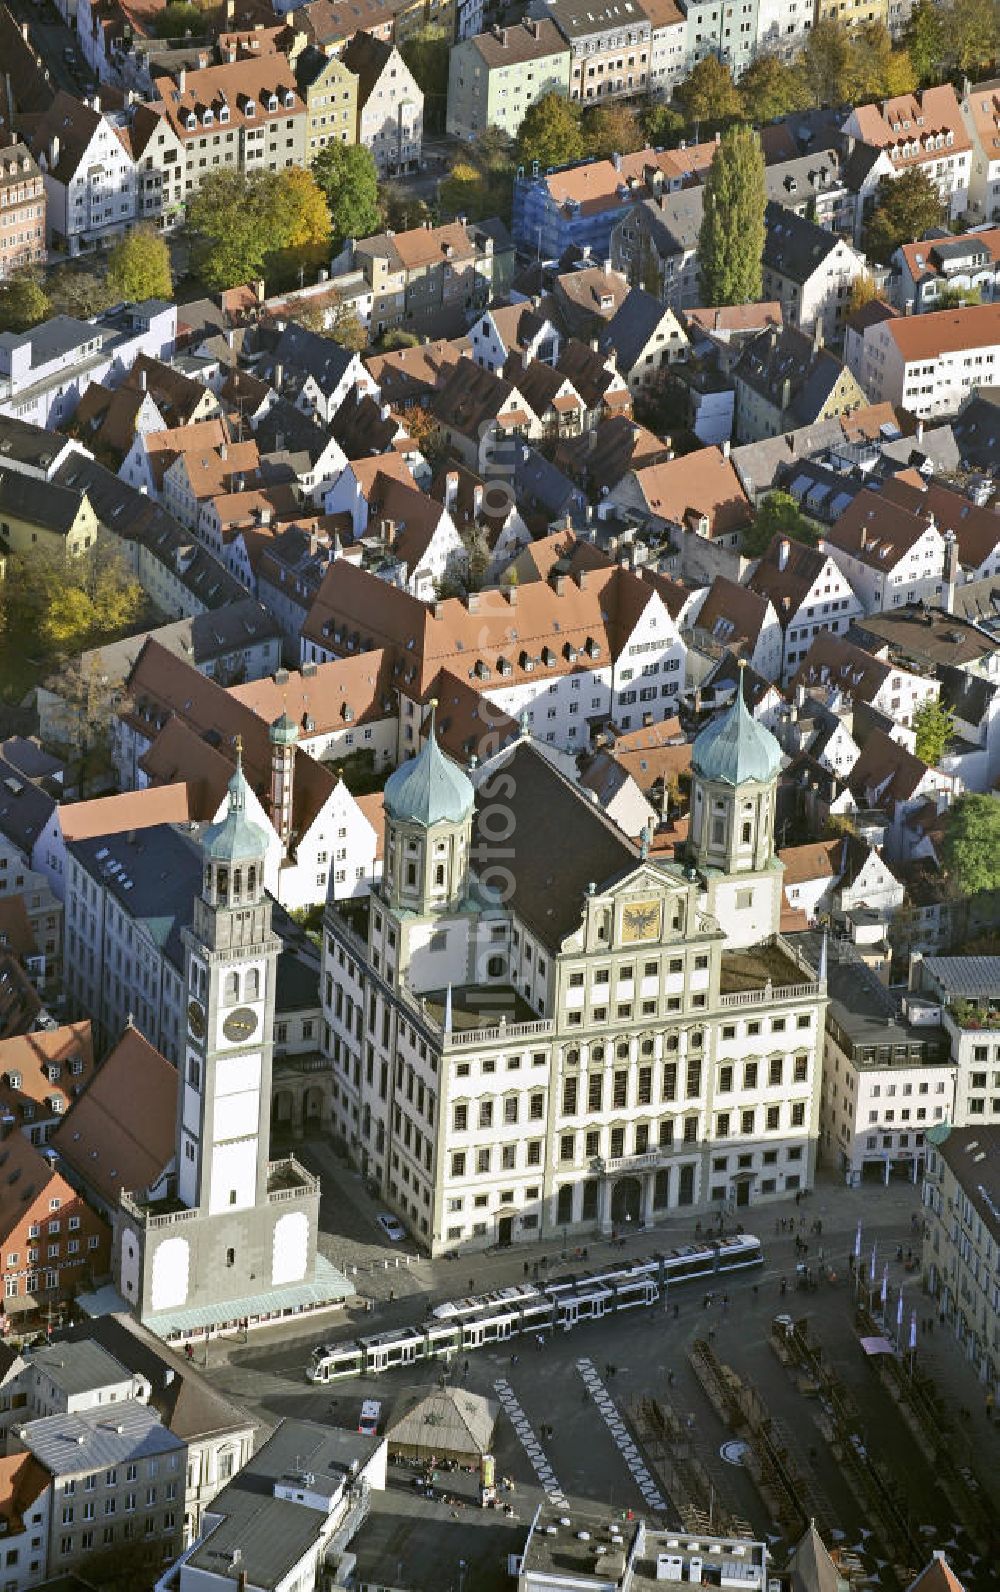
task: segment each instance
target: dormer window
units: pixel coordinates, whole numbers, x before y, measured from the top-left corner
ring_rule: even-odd
[[[18,1090],[22,1087],[22,1076],[17,1072],[8,1072],[7,1077],[7,1081],[10,1088]]]
[[[293,90],[285,90],[284,101],[285,108],[290,109],[294,107],[295,101],[295,96]]]
[[[278,110],[278,99],[275,94],[271,94],[268,99],[268,109],[270,112],[274,112]]]
[[[227,105],[223,105],[220,109],[219,114],[219,120],[220,124],[229,122],[230,116],[229,108]]]
[[[214,114],[211,109],[207,109],[203,112],[202,119],[202,126],[210,126],[214,125]]]
[[[247,119],[251,119],[255,117],[255,104],[251,101],[247,101],[244,108],[244,114]]]
[[[195,130],[197,126],[197,118],[194,112],[190,110],[185,117],[185,125],[188,130]]]

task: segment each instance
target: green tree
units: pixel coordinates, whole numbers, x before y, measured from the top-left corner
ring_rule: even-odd
[[[991,66],[1000,54],[1000,11],[995,0],[952,0],[947,22],[952,51],[959,71],[972,74]]]
[[[917,756],[931,767],[937,767],[954,727],[953,714],[936,699],[926,699],[914,713],[912,722],[915,733],[915,750]]]
[[[932,228],[940,225],[944,209],[936,184],[921,170],[912,167],[897,178],[885,177],[880,182],[876,205],[868,224],[865,236],[865,251],[874,259],[887,264],[895,249],[901,244],[920,239]]]
[[[400,52],[424,96],[424,127],[426,132],[444,132],[449,72],[450,37],[443,27],[428,23],[400,45]]]
[[[543,95],[529,107],[518,131],[517,144],[517,160],[526,166],[537,160],[541,170],[565,165],[581,159],[585,153],[580,108],[555,91]]]
[[[732,305],[760,300],[762,292],[762,258],[765,240],[765,164],[759,138],[754,130],[741,124],[725,131],[715,152],[704,187],[704,210],[698,245],[702,300],[708,306]]]
[[[497,128],[492,127],[484,130],[473,143],[463,147],[462,157],[451,169],[448,176],[439,184],[438,197],[439,208],[443,216],[466,216],[470,221],[498,217],[508,225],[511,219],[514,170],[514,145],[507,135]]]
[[[179,0],[178,3],[169,4],[153,18],[153,32],[158,39],[181,39],[189,35],[199,36],[206,31],[206,18],[196,5]]]
[[[804,46],[797,59],[797,65],[802,74],[808,98],[807,103],[815,105],[840,105],[847,99],[852,61],[852,48],[848,31],[841,21],[830,18],[822,18],[814,25]]]
[[[937,81],[946,52],[946,11],[933,0],[917,0],[904,33],[904,42],[919,83],[926,86]]]
[[[188,203],[187,224],[195,242],[194,255],[198,274],[211,290],[227,289],[259,278],[263,275],[264,260],[270,246],[266,223],[255,200],[253,179],[232,167],[208,172]]]
[[[639,118],[634,111],[623,105],[613,105],[589,107],[583,112],[582,125],[586,153],[602,159],[610,158],[615,154],[632,153],[644,147],[645,138]]]
[[[150,225],[136,226],[112,248],[107,260],[107,280],[113,299],[134,302],[155,298],[170,300],[173,294],[173,282],[169,250],[164,238]]]
[[[969,897],[983,892],[1000,889],[1000,800],[995,795],[967,793],[958,800],[949,813],[943,840],[943,860],[951,885],[958,895]]]
[[[50,302],[43,288],[38,274],[30,269],[16,273],[6,281],[0,283],[0,331],[22,332],[47,319],[52,313]]]
[[[65,314],[85,319],[100,313],[115,301],[106,275],[102,275],[67,264],[53,271],[47,278],[46,289],[51,305],[51,314]]]
[[[389,328],[379,340],[378,347],[380,352],[390,352],[398,349],[420,346],[420,337],[401,328]]]
[[[949,309],[977,305],[981,304],[981,291],[979,287],[961,288],[956,286],[947,289],[936,297],[933,302],[933,307],[937,309]]]
[[[801,74],[795,67],[769,52],[757,56],[739,80],[738,90],[746,119],[757,124],[765,123],[805,107],[807,102],[805,86]]]
[[[326,197],[330,212],[333,236],[339,248],[347,238],[360,239],[375,234],[381,225],[381,208],[379,200],[378,175],[373,156],[365,146],[330,143],[321,150],[312,164],[312,172]]]
[[[128,631],[145,603],[144,592],[129,569],[116,539],[103,533],[90,548],[68,559],[64,554],[33,549],[30,557],[12,558],[11,602],[13,610],[12,617],[20,626],[33,628],[50,652],[75,653],[90,645]]]
[[[683,116],[671,105],[654,101],[644,105],[639,114],[645,138],[649,145],[658,148],[674,147],[683,135],[685,127]]]
[[[717,129],[741,117],[744,109],[730,69],[711,54],[698,61],[686,78],[674,90],[674,102],[681,108],[687,127],[698,130],[699,137],[708,137]]]
[[[883,22],[865,22],[852,31],[850,59],[844,86],[847,97],[854,103],[863,103],[912,91],[916,84],[916,76],[906,50],[894,51],[888,30]]]
[[[382,225],[395,231],[405,231],[434,221],[432,209],[423,198],[394,183],[384,183],[381,189]]]
[[[852,315],[869,303],[883,297],[878,288],[872,276],[868,272],[864,272],[852,281],[848,307],[848,316]]]
[[[794,498],[782,491],[770,492],[763,500],[756,511],[753,525],[743,535],[741,551],[747,557],[760,557],[766,551],[775,535],[781,535],[808,545],[815,545],[818,539],[818,529],[802,512]]]
[[[331,339],[350,351],[360,353],[368,346],[368,338],[356,311],[351,305],[346,303],[339,306],[327,334]]]

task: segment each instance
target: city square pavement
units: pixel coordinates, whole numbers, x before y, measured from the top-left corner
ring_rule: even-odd
[[[770,1324],[780,1310],[805,1318],[863,1414],[865,1442],[898,1479],[912,1526],[929,1547],[946,1546],[964,1574],[969,1592],[985,1592],[1000,1585],[997,1571],[975,1560],[931,1471],[859,1346],[847,1261],[861,1220],[865,1265],[875,1242],[878,1274],[887,1260],[891,1301],[902,1282],[906,1323],[913,1308],[921,1322],[935,1312],[918,1279],[896,1261],[897,1246],[914,1247],[920,1192],[907,1184],[849,1189],[823,1178],[806,1199],[740,1213],[766,1244],[763,1271],[729,1279],[727,1308],[719,1292],[708,1310],[699,1286],[683,1285],[658,1307],[579,1326],[540,1347],[532,1338],[473,1352],[452,1371],[464,1384],[503,1403],[496,1442],[499,1471],[515,1483],[507,1499],[524,1523],[545,1494],[572,1502],[586,1499],[670,1522],[675,1513],[618,1419],[641,1393],[669,1401],[684,1422],[692,1418],[692,1441],[717,1482],[720,1505],[764,1533],[771,1525],[746,1472],[723,1461],[720,1452],[727,1435],[689,1366],[688,1351],[696,1338],[712,1333],[716,1355],[757,1387],[779,1424],[828,1521],[850,1547],[872,1547],[868,1525],[817,1425],[818,1402],[805,1398],[768,1343]],[[320,1391],[306,1382],[305,1369],[313,1345],[421,1320],[436,1300],[524,1279],[524,1266],[546,1253],[563,1270],[562,1244],[462,1256],[459,1260],[402,1259],[409,1246],[388,1244],[376,1223],[377,1209],[357,1178],[321,1143],[296,1151],[324,1179],[322,1249],[355,1280],[360,1300],[343,1315],[310,1325],[255,1332],[247,1344],[226,1340],[209,1345],[207,1370],[212,1382],[255,1411],[265,1427],[286,1414],[354,1423],[363,1397],[380,1398],[387,1413],[400,1390],[441,1378],[439,1365],[417,1365],[385,1376],[341,1382]],[[988,1419],[981,1385],[941,1326],[918,1334],[918,1355],[953,1408],[969,1412],[959,1423],[968,1459],[1000,1499],[1000,1427]],[[589,1267],[693,1239],[695,1217],[676,1217],[617,1246],[587,1240]],[[838,1278],[808,1295],[792,1290],[796,1257],[792,1222],[817,1260],[820,1246]],[[865,1560],[879,1586],[878,1553]]]

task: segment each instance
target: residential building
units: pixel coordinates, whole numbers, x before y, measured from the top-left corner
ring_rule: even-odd
[[[480,794],[438,748],[433,722],[422,752],[399,767],[385,786],[386,870],[362,940],[332,908],[326,915],[324,1013],[335,1075],[334,1119],[357,1165],[433,1254],[536,1240],[550,1234],[605,1232],[685,1206],[745,1208],[807,1184],[814,1157],[824,983],[777,937],[781,871],[771,863],[774,790],[780,755],[774,739],[750,717],[741,693],[694,743],[690,864],[649,858],[645,843],[637,850],[527,738],[482,765]],[[490,778],[505,772],[512,823],[504,849],[509,888],[505,905],[484,897],[468,858],[489,859]],[[357,1013],[368,1011],[375,1002],[371,1084],[356,1039]]]
[[[453,136],[472,140],[489,125],[498,127],[514,139],[526,112],[542,95],[551,92],[570,97],[570,48],[553,21],[545,17],[534,19],[526,17],[513,26],[495,25],[491,30],[457,43],[450,52],[447,106],[447,132]]]
[[[372,291],[370,322],[373,337],[393,327],[434,335],[460,335],[481,310],[507,297],[513,269],[513,245],[501,223],[485,225],[456,221],[439,226],[426,225],[403,232],[382,233],[354,244],[353,265],[362,272]]]
[[[757,47],[758,21],[758,0],[725,0],[717,5],[716,0],[689,0],[686,9],[686,53],[691,65],[711,54],[728,66],[735,77],[739,77],[751,63]]]
[[[876,713],[900,726],[911,727],[915,711],[925,702],[937,699],[940,689],[939,682],[928,672],[907,669],[889,655],[889,650],[885,645],[869,650],[855,644],[845,636],[822,629],[813,640],[790,683],[794,690],[800,687],[833,705],[837,701],[864,704]]]
[[[867,398],[852,373],[822,342],[820,321],[812,337],[792,325],[769,327],[747,343],[732,367],[731,376],[735,386],[735,434],[740,444],[778,435],[866,407]]]
[[[547,298],[542,300],[550,313],[555,314],[566,335],[588,342],[603,333],[607,324],[620,307],[629,290],[629,283],[624,274],[613,269],[609,258],[598,264],[592,264],[590,253],[584,252],[582,257],[570,270],[556,273],[551,279],[551,307]]]
[[[940,597],[946,580],[947,558],[957,556],[952,535],[953,552],[949,555],[948,544],[931,513],[919,509],[915,512],[894,502],[885,500],[879,492],[862,490],[825,535],[823,545],[840,568],[863,605],[865,614],[922,601],[932,604]]]
[[[140,1325],[119,1313],[86,1320],[65,1331],[61,1342],[45,1351],[51,1361],[60,1353],[71,1367],[80,1365],[76,1355],[83,1349],[89,1365],[97,1354],[131,1374],[136,1386],[146,1385],[141,1399],[158,1414],[164,1426],[187,1445],[186,1482],[184,1492],[183,1546],[188,1546],[200,1533],[204,1509],[253,1455],[255,1423],[245,1412],[209,1385],[187,1357],[171,1349]],[[78,1383],[93,1384],[93,1373],[76,1371]]]
[[[302,30],[309,41],[327,53],[336,52],[359,31],[402,43],[428,25],[440,26],[449,40],[467,38],[481,31],[484,0],[351,0],[311,0],[299,9],[282,4],[281,11],[296,9],[295,27]]]
[[[46,195],[41,171],[26,144],[15,142],[0,148],[0,281],[25,267],[41,263],[46,257]]]
[[[807,654],[812,640],[821,633],[845,634],[864,611],[857,595],[833,559],[819,548],[810,548],[789,539],[775,536],[749,581],[751,589],[769,598],[784,632],[782,683],[788,683]]]
[[[271,383],[277,393],[291,400],[304,413],[329,426],[348,397],[376,396],[379,389],[359,356],[330,339],[296,323],[282,321],[266,323],[255,328],[253,349],[260,357],[255,363],[255,375]]]
[[[889,4],[886,0],[817,0],[815,21],[831,19],[842,23],[845,27],[851,28],[871,22],[888,24]]]
[[[893,264],[897,275],[892,285],[895,302],[900,309],[920,313],[938,308],[941,296],[964,293],[988,303],[1000,297],[1000,227],[955,236],[950,234],[900,246],[893,255]]]
[[[294,57],[296,81],[306,107],[307,123],[305,149],[307,163],[311,164],[320,150],[330,142],[349,144],[356,142],[358,127],[358,78],[337,55],[328,55],[314,46],[308,46]]]
[[[697,251],[704,206],[703,189],[699,186],[672,192],[663,191],[634,205],[614,226],[610,241],[611,258],[615,268],[623,272],[633,286],[643,286],[676,311],[698,307],[702,298]]]
[[[470,327],[469,336],[474,361],[489,371],[502,371],[509,356],[515,352],[520,352],[525,361],[535,361],[550,365],[557,363],[562,346],[561,315],[554,299],[539,299],[537,304],[532,300],[519,300],[511,304],[487,306],[482,316]]]
[[[868,325],[848,356],[850,367],[872,402],[887,401],[901,405],[920,420],[955,413],[976,388],[994,385],[1000,365],[1000,302],[911,316],[885,318]]]
[[[0,1210],[0,1247],[3,1253],[4,1311],[9,1318],[24,1317],[66,1305],[84,1286],[92,1287],[109,1275],[112,1237],[107,1223],[47,1157],[18,1131],[6,1136],[0,1151],[4,1176]]]
[[[163,107],[140,103],[126,109],[117,120],[129,142],[135,166],[136,220],[150,223],[164,231],[171,231],[183,222],[187,190],[185,186],[186,174],[185,145]]]
[[[512,230],[516,243],[538,260],[559,260],[573,244],[590,251],[590,259],[599,263],[609,255],[611,235],[616,225],[636,203],[654,191],[679,189],[709,167],[714,144],[657,152],[649,148],[630,154],[563,168],[544,174],[527,173],[515,179]],[[637,12],[638,0],[627,0]],[[594,25],[582,19],[585,27]]]
[[[685,613],[684,634],[689,644],[715,663],[727,649],[745,657],[752,668],[767,680],[777,680],[781,674],[783,651],[783,634],[771,600],[721,575],[707,588],[697,594]],[[689,673],[692,661],[689,650]]]
[[[1000,222],[1000,79],[996,79],[963,88],[961,112],[972,143],[969,180],[968,209],[969,218],[977,223]]]
[[[825,343],[836,343],[841,339],[849,306],[852,284],[866,272],[865,258],[842,238],[771,199],[765,210],[766,232],[763,259],[763,290],[766,297],[781,302],[784,323],[810,333],[819,324]]]
[[[102,115],[99,100],[95,100],[98,109],[62,90],[56,91],[46,111],[24,122],[24,138],[42,174],[46,198],[46,242],[72,255],[106,244],[121,236],[136,220],[136,189],[135,166],[124,129],[114,115]]]
[[[644,289],[633,287],[608,324],[607,329],[599,340],[605,352],[614,354],[617,366],[634,395],[662,381],[670,366],[686,359],[689,351],[688,339],[673,311]]]
[[[887,1186],[894,1175],[917,1184],[924,1174],[928,1148],[927,1132],[950,1120],[954,1101],[956,1070],[936,1005],[917,996],[897,998],[849,945],[835,941],[828,968],[829,1005],[827,1010],[820,1112],[821,1156],[852,1187],[872,1180]]]
[[[22,333],[0,332],[0,415],[52,431],[71,420],[81,395],[90,383],[127,370],[141,353],[168,360],[176,348],[177,306],[152,299],[87,321],[60,315]],[[85,453],[78,445],[63,443],[57,438],[47,447],[48,461],[39,467],[47,472],[57,459]]]
[[[516,1592],[564,1592],[570,1584],[581,1592],[595,1592],[602,1585],[612,1592],[644,1592],[661,1580],[696,1584],[707,1566],[702,1556],[706,1550],[698,1537],[672,1526],[667,1534],[642,1520],[620,1522],[612,1510],[598,1506],[574,1507],[571,1531],[563,1527],[559,1511],[547,1501],[535,1511],[524,1546]],[[748,1592],[765,1587],[773,1559],[766,1544],[746,1537],[737,1540],[715,1532],[722,1566],[735,1566]],[[594,1545],[608,1543],[608,1551],[597,1554]],[[813,1592],[803,1581],[802,1592]]]
[[[0,1513],[4,1526],[5,1558],[11,1592],[21,1592],[40,1584],[46,1577],[47,1556],[45,1544],[49,1533],[50,1475],[30,1454],[0,1458]]]
[[[844,132],[889,155],[893,178],[912,168],[923,172],[936,184],[950,221],[959,220],[968,208],[972,162],[972,141],[953,85],[946,83],[869,105],[854,107],[844,124]]]
[[[0,532],[6,551],[22,557],[30,557],[36,548],[47,555],[69,559],[78,556],[97,543],[98,521],[85,491],[66,487],[15,471],[0,468]]]
[[[8,1454],[28,1454],[49,1474],[47,1564],[51,1575],[97,1564],[102,1553],[133,1560],[139,1579],[181,1551],[186,1443],[163,1426],[158,1413],[137,1399],[126,1399],[116,1404],[113,1422],[103,1406],[44,1416],[12,1428],[7,1437]]]
[[[650,96],[655,99],[669,99],[678,82],[682,80],[689,68],[687,49],[687,25],[684,13],[673,0],[640,0],[641,9],[650,22],[650,38],[648,88]],[[791,4],[797,4],[799,0],[791,0]]]
[[[160,1576],[156,1592],[230,1592],[233,1562],[241,1566],[249,1586],[288,1588],[316,1585],[326,1567],[337,1565],[370,1510],[372,1493],[385,1490],[388,1446],[385,1437],[369,1436],[327,1424],[285,1418],[205,1510],[200,1534],[177,1563]]]
[[[751,506],[725,448],[711,447],[627,473],[608,495],[607,502],[629,515],[641,515],[647,525],[666,535],[679,556],[679,571],[690,580],[708,585],[720,572],[738,580],[741,573],[740,537],[752,522]]]
[[[576,102],[601,101],[614,96],[634,96],[644,93],[648,85],[651,32],[651,23],[637,0],[608,0],[586,13],[572,0],[548,0],[543,13],[551,18],[569,45],[571,54],[569,97]]]
[[[364,648],[365,641],[388,650],[400,673],[392,675],[400,695],[401,753],[409,756],[418,745],[423,703],[433,696],[440,671],[471,681],[484,702],[485,721],[491,707],[516,722],[524,718],[540,742],[569,750],[585,749],[594,719],[610,719],[623,729],[672,715],[684,686],[684,647],[674,620],[656,589],[628,570],[608,563],[599,568],[580,567],[570,577],[555,568],[548,579],[471,594],[463,602],[451,597],[430,607],[340,559],[326,576],[303,633],[303,643],[317,662]]]
[[[922,1257],[927,1286],[964,1357],[970,1362],[987,1391],[995,1398],[1000,1385],[1000,1304],[994,1280],[1000,1235],[1000,1197],[1000,1127],[977,1125],[962,1127],[945,1125],[931,1137],[923,1193],[926,1223]]]
[[[10,1118],[7,1127],[15,1127],[36,1147],[44,1146],[73,1101],[92,1076],[94,1063],[90,1024],[87,1020],[10,1038],[0,1043],[0,1100],[4,1114]]]
[[[814,150],[807,154],[768,164],[765,174],[767,198],[835,233],[854,241],[856,196],[847,179],[846,164],[837,148],[828,147]]]
[[[815,7],[811,0],[758,0],[756,40],[756,52],[777,55],[786,61],[794,58],[807,39],[815,18]]]
[[[306,105],[296,81],[295,72],[284,55],[267,52],[193,70],[178,67],[176,78],[160,77],[155,80],[155,108],[160,110],[184,152],[184,198],[197,190],[205,171],[227,166],[247,172],[279,170],[308,164],[308,121]]]
[[[358,80],[357,103],[357,141],[371,151],[380,176],[385,177],[416,170],[420,163],[423,132],[423,94],[396,47],[367,33],[357,32],[349,41],[341,57],[345,66]]]
[[[950,1042],[951,1056],[957,1070],[955,1096],[949,1120],[956,1126],[974,1128],[985,1123],[1000,1125],[1000,958],[993,956],[921,956],[917,953],[910,957],[910,989],[938,1005],[943,1028]]]

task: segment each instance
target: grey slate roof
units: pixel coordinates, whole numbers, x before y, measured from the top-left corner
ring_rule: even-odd
[[[352,1464],[366,1465],[383,1440],[312,1422],[285,1419],[229,1485],[213,1500],[210,1513],[224,1517],[202,1545],[193,1550],[187,1562],[196,1569],[217,1574],[222,1566],[231,1564],[233,1551],[239,1548],[250,1585],[268,1589],[276,1587],[317,1540],[326,1518],[319,1510],[274,1496],[273,1488],[279,1481],[293,1482],[307,1472],[313,1477],[315,1491],[331,1493],[349,1481]]]
[[[277,453],[281,451],[306,454],[313,465],[319,459],[330,440],[329,433],[286,399],[281,397],[253,426],[253,433],[261,456]]]
[[[673,193],[667,193],[645,200],[639,208],[658,254],[664,258],[696,249],[704,210],[704,191],[700,185]]]
[[[553,519],[566,512],[583,511],[586,501],[584,494],[565,476],[540,453],[525,444],[518,445],[514,474],[514,487],[516,498],[522,509],[541,509]]]
[[[91,1410],[69,1414],[61,1413],[33,1421],[17,1429],[26,1448],[57,1477],[104,1469],[124,1462],[173,1453],[183,1457],[186,1446],[160,1423],[158,1415],[141,1402],[130,1400]]]
[[[565,38],[569,40],[586,37],[610,29],[649,28],[649,21],[637,0],[548,0],[545,13],[551,17]]]
[[[952,996],[967,999],[1000,999],[1000,956],[959,956],[925,957],[923,963],[928,975]]]
[[[16,471],[0,468],[0,518],[8,515],[57,534],[66,535],[71,531],[83,504],[84,496],[83,492]]]
[[[604,352],[614,352],[621,372],[630,372],[667,312],[665,306],[651,294],[641,288],[633,287],[610,321],[600,341]]]
[[[806,425],[816,419],[844,370],[842,362],[826,348],[816,348],[811,337],[791,325],[780,327],[768,327],[745,346],[734,368],[734,376],[799,425]],[[785,382],[789,384],[786,403]]]
[[[282,365],[286,373],[296,372],[311,376],[324,393],[332,392],[343,376],[355,355],[332,340],[290,321],[282,330],[265,326],[259,329],[257,343],[264,356],[254,367],[254,374],[270,378],[276,365]]]
[[[521,741],[501,766],[514,790],[508,801],[514,820],[509,842],[513,855],[507,861],[514,884],[508,903],[545,945],[554,950],[579,922],[587,886],[593,881],[598,887],[637,865],[638,851],[608,819],[529,742]],[[489,847],[488,834],[479,832],[481,807],[476,814],[475,826],[478,844]],[[568,835],[574,836],[572,846],[565,844]]]
[[[765,212],[766,231],[763,261],[765,267],[799,284],[806,283],[840,241],[838,237],[806,218],[798,215],[774,201],[768,201]]]
[[[104,343],[105,332],[100,326],[66,315],[57,315],[22,333],[0,332],[0,349],[12,349],[29,346],[31,350],[31,366],[32,370],[80,349],[90,342]],[[101,118],[94,118],[96,126]],[[86,114],[93,115],[85,106]]]
[[[71,1345],[60,1343],[48,1343],[29,1353],[26,1359],[29,1369],[38,1369],[68,1397],[127,1382],[131,1379],[132,1372],[97,1343],[86,1339]]]
[[[69,842],[68,849],[94,880],[106,888],[128,916],[143,924],[153,941],[177,968],[182,965],[181,929],[191,922],[194,898],[200,892],[203,863],[192,836],[171,824],[159,824],[148,829]]]
[[[236,650],[258,645],[270,638],[280,642],[282,632],[275,619],[258,600],[248,595],[211,611],[180,619],[151,631],[144,631],[92,650],[83,655],[85,667],[90,659],[111,680],[123,680],[130,671],[147,639],[153,638],[176,656],[198,667],[229,655]]]
[[[0,832],[29,857],[34,843],[38,838],[56,804],[54,798],[26,777],[21,769],[0,755]]]
[[[843,184],[838,151],[827,147],[796,158],[768,165],[765,171],[766,197],[790,208],[805,203],[815,194],[841,188]]]
[[[47,471],[62,450],[73,446],[67,438],[41,427],[7,415],[0,415],[0,465],[6,460],[13,461],[36,470]]]
[[[980,388],[964,403],[958,415],[951,424],[962,462],[966,467],[987,472],[995,472],[1000,454],[1000,386]]]

